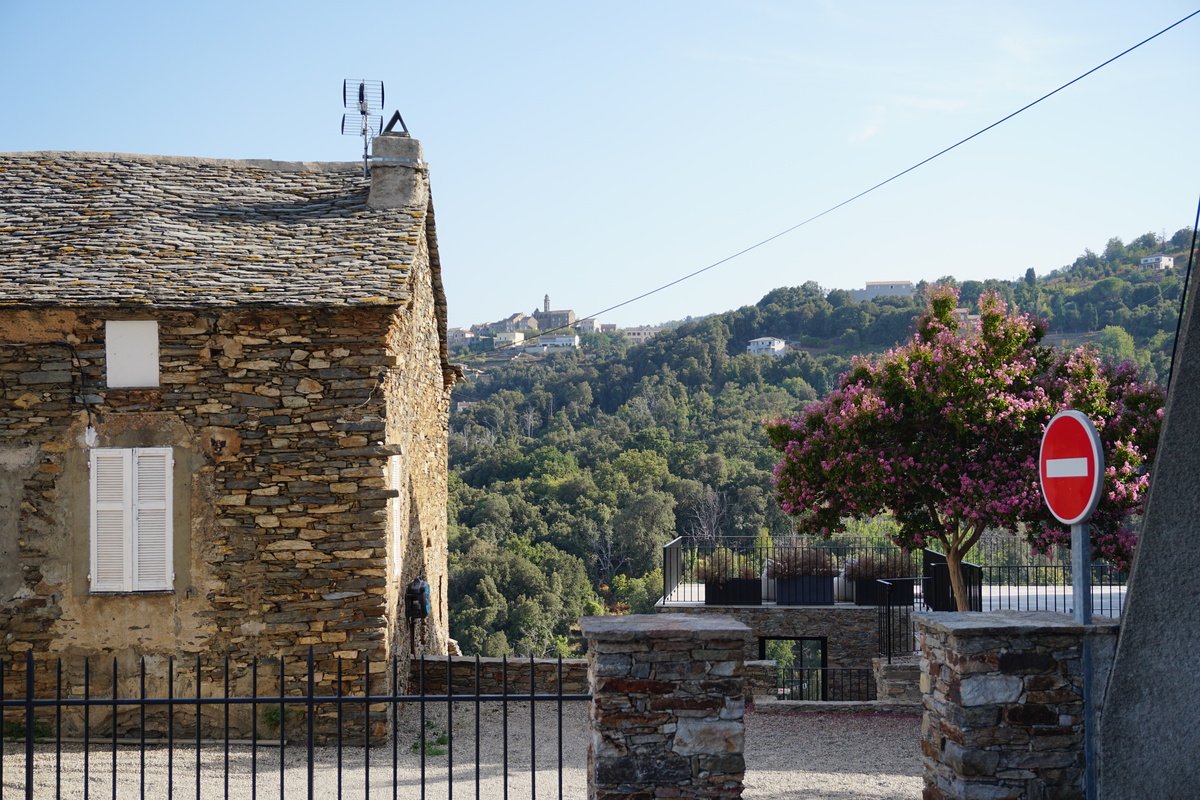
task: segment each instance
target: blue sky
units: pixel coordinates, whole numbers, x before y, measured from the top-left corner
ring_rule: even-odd
[[[466,325],[536,308],[548,292],[554,307],[594,313],[713,263],[813,216],[990,124],[1196,10],[1196,0],[952,2],[822,1],[402,2],[60,2],[0,0],[1,151],[70,150],[346,162],[361,156],[361,142],[340,135],[342,79],[364,77],[386,82],[386,113],[399,109],[430,162],[451,325]],[[1049,271],[1108,241],[1191,226],[1200,185],[1197,153],[1200,15],[1022,115],[871,195],[692,280],[601,317],[622,325],[649,324],[753,304],[772,288],[814,280],[827,288],[860,288],[868,280],[1010,278]]]

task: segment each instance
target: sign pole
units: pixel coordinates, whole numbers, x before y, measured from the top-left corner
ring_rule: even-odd
[[[1096,765],[1095,721],[1093,689],[1092,642],[1086,632],[1081,638],[1081,661],[1083,702],[1084,738],[1084,788],[1086,800],[1097,800]],[[1074,621],[1081,625],[1090,625],[1092,621],[1091,563],[1091,549],[1089,525],[1086,521],[1072,524],[1072,563],[1074,606],[1073,611]]]
[[[1100,498],[1103,483],[1104,461],[1099,435],[1091,421],[1079,411],[1065,410],[1051,419],[1045,430],[1039,455],[1039,473],[1043,495],[1053,516],[1071,527],[1073,590],[1074,598],[1073,619],[1079,626],[1088,626],[1092,623],[1091,550],[1089,520]],[[1086,628],[1081,634],[1080,648],[1083,703],[1083,784],[1086,800],[1097,800],[1095,715],[1093,692],[1092,640]]]

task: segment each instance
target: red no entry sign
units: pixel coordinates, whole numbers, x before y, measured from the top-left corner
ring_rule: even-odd
[[[1089,419],[1078,411],[1069,410],[1058,413],[1047,425],[1040,448],[1039,469],[1042,492],[1050,511],[1061,522],[1070,525],[1086,521],[1095,509],[1100,497],[1104,468],[1104,462],[1098,433]]]

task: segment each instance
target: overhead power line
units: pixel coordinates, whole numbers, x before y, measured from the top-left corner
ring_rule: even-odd
[[[654,289],[590,315],[586,318],[594,318],[618,309],[683,282],[748,253],[813,222],[871,193],[944,155],[1042,102],[1180,25],[1200,13],[1199,9],[1185,17],[1037,99],[991,124],[877,184],[807,219],[711,264]]]
[[[672,287],[740,257],[807,225],[871,193],[944,155],[1021,114],[1166,33],[1200,13],[1199,9],[1130,47],[1055,89],[976,132],[880,182],[804,220],[741,250],[656,288],[594,313],[586,315],[584,319],[596,318]],[[563,326],[538,333],[539,337],[565,330],[572,326]],[[481,355],[511,348],[509,346],[497,346],[480,352]]]

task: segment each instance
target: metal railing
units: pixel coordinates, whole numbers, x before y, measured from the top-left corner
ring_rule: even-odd
[[[557,797],[564,797],[563,703],[590,700],[590,695],[562,692],[562,661],[558,663],[557,692],[537,692],[533,660],[528,663],[528,692],[510,692],[506,660],[501,694],[481,694],[477,659],[474,693],[454,693],[449,682],[441,694],[425,693],[423,660],[413,687],[397,659],[378,671],[368,661],[354,662],[363,692],[344,693],[343,661],[337,660],[335,694],[316,694],[317,671],[311,650],[306,661],[278,658],[278,672],[261,675],[255,659],[237,682],[251,689],[242,695],[232,691],[229,659],[224,660],[224,683],[208,680],[198,657],[194,674],[176,673],[174,660],[169,660],[163,696],[152,696],[146,685],[162,679],[148,675],[144,658],[137,675],[119,675],[116,659],[103,675],[84,660],[82,685],[64,681],[63,660],[37,662],[29,651],[23,664],[0,660],[0,717],[3,721],[3,757],[0,761],[0,799],[46,797],[161,797],[246,797],[399,797],[401,786],[415,787],[423,798],[431,784],[453,797],[455,784],[474,784],[474,797],[509,797],[510,768],[525,774],[521,796],[537,796],[537,781],[542,761],[557,769]],[[481,711],[484,705],[499,706],[501,731],[482,731]],[[260,677],[277,686],[272,693],[258,694]],[[136,696],[119,696],[132,679],[139,686]],[[474,714],[474,732],[455,717]],[[112,688],[101,697],[92,686],[110,681]],[[38,672],[52,691],[36,692]],[[437,756],[435,776],[428,774],[427,760]],[[528,735],[515,735],[517,721],[528,726]],[[539,756],[538,741],[557,754]],[[582,759],[582,743],[575,743],[575,760]],[[521,745],[510,749],[510,732]]]
[[[981,603],[983,610],[998,610],[1002,609],[1046,611],[1069,613],[1073,610],[1074,602],[1071,565],[1056,565],[1010,566],[982,566],[984,592]],[[1091,570],[1091,594],[1092,610],[1095,615],[1118,618],[1122,615],[1128,574],[1120,572],[1109,564],[1093,564]]]
[[[772,564],[812,560],[811,552],[816,554],[818,568],[828,566],[827,576],[837,575],[851,560],[871,556],[899,557],[901,550],[890,541],[877,537],[840,537],[835,540],[803,537],[783,544],[761,545],[758,539],[728,537],[717,543],[696,541],[687,537],[680,537],[663,546],[663,605],[701,603],[714,604],[706,584],[713,586],[712,573],[720,573],[723,598],[717,600],[716,604],[753,605],[776,602],[773,593]]]
[[[876,699],[876,687],[874,670],[870,668],[805,668],[779,667],[776,698],[786,700],[821,701],[868,701]]]
[[[930,578],[911,578],[907,579],[882,579],[877,581],[878,615],[877,641],[879,655],[890,664],[895,657],[912,655],[916,651],[918,643],[913,614],[918,608],[926,610],[925,599]]]

